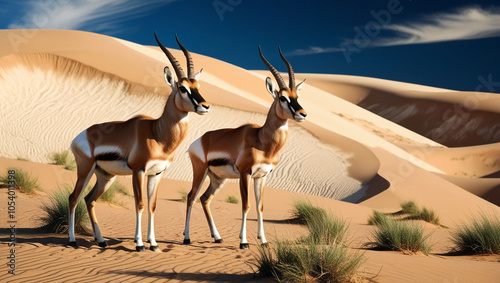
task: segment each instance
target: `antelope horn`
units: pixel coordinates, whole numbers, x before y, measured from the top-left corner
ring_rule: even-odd
[[[278,47],[281,58],[285,64],[286,64],[289,76],[289,87],[290,89],[294,89],[296,88],[295,81],[295,77],[293,69],[291,65],[284,56],[281,51],[280,47]]]
[[[188,78],[190,79],[194,79],[194,64],[191,56],[189,52],[180,42],[176,33],[176,39],[178,44],[182,50],[186,58],[188,69]]]
[[[280,89],[281,90],[286,89],[287,87],[283,79],[277,70],[266,60],[261,51],[260,44],[258,47],[260,56],[262,61],[273,75],[275,78],[277,82]]]
[[[156,32],[154,32],[155,38],[159,46],[168,58],[172,65],[175,71],[178,78],[178,79],[186,77],[184,72],[180,64],[177,60],[159,40],[157,36]]]

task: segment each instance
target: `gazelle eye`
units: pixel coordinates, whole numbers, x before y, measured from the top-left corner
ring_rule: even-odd
[[[281,102],[287,102],[287,98],[283,96],[282,96],[279,98]]]
[[[181,92],[186,93],[187,91],[187,89],[183,86],[182,86],[179,88]]]

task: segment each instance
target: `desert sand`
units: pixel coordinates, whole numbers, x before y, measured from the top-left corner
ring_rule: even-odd
[[[17,219],[16,276],[8,275],[5,263],[0,270],[0,282],[49,281],[208,281],[227,282],[272,280],[254,278],[257,226],[254,199],[250,198],[251,209],[248,226],[250,250],[238,250],[241,205],[225,203],[226,196],[239,196],[238,183],[228,182],[212,203],[214,218],[225,243],[213,244],[200,204],[196,204],[192,214],[191,245],[182,245],[185,211],[179,191],[188,191],[191,186],[192,170],[186,151],[190,143],[207,131],[227,127],[235,127],[248,122],[262,124],[273,98],[265,90],[264,80],[270,72],[246,70],[216,59],[193,53],[195,69],[205,69],[200,81],[202,96],[214,106],[207,116],[189,115],[190,123],[189,133],[160,184],[156,214],[156,237],[163,253],[136,253],[134,241],[135,211],[132,197],[122,197],[122,206],[98,202],[96,209],[101,229],[110,246],[104,249],[97,247],[90,235],[76,235],[81,248],[67,248],[67,235],[51,234],[39,228],[43,201],[64,184],[75,185],[76,172],[51,164],[50,154],[68,149],[72,139],[80,132],[95,123],[124,120],[140,114],[156,117],[160,115],[170,90],[163,80],[163,67],[170,64],[159,48],[141,45],[94,33],[58,30],[0,30],[0,106],[2,113],[0,124],[0,173],[11,167],[22,168],[38,179],[43,191],[34,196],[18,194],[16,215]],[[290,223],[294,201],[303,199],[325,208],[348,222],[352,252],[363,252],[366,260],[359,271],[378,282],[498,282],[500,278],[500,256],[451,256],[451,237],[452,230],[480,213],[500,215],[500,148],[497,118],[500,112],[500,94],[462,92],[372,78],[336,75],[297,74],[297,80],[307,78],[299,100],[309,115],[305,123],[290,122],[290,137],[282,151],[280,164],[267,179],[264,206],[265,229],[268,239],[296,239],[307,232],[304,226]],[[388,213],[397,211],[400,203],[408,200],[434,210],[448,229],[424,224],[433,248],[430,255],[407,255],[397,252],[367,250],[365,246],[375,227],[365,225],[374,208]],[[2,220],[0,254],[4,258],[8,255],[7,222]],[[161,40],[184,66],[184,58],[168,36],[160,35]],[[131,177],[119,177],[118,181],[132,192]],[[0,210],[3,220],[8,208],[2,203]],[[3,187],[0,194],[7,200],[7,190]],[[143,217],[143,232],[147,229],[147,218]],[[246,54],[259,60],[257,49],[255,54]]]

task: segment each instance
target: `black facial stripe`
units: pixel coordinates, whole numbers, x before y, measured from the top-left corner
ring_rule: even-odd
[[[227,159],[223,158],[219,158],[217,159],[209,160],[208,163],[209,166],[221,166],[230,165],[231,163],[231,161]]]
[[[195,110],[200,106],[199,104],[206,101],[202,97],[197,90],[193,91],[192,89],[192,93],[188,93],[188,96],[193,104]]]
[[[297,99],[291,98],[289,104],[288,102],[288,106],[292,114],[295,115],[297,111],[303,109],[298,102]]]

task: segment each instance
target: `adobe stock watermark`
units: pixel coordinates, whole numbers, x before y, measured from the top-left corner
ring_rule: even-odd
[[[363,26],[355,26],[354,28],[355,34],[352,40],[344,40],[339,46],[348,64],[352,62],[351,56],[354,54],[359,54],[363,48],[369,47],[372,42],[380,33],[383,27],[389,25],[393,16],[401,13],[404,8],[399,0],[389,0],[385,9],[379,10],[377,13],[374,9],[369,12],[373,19],[374,20],[368,22]]]
[[[10,32],[7,37],[11,45],[16,53],[19,52],[19,48],[22,44],[26,44],[39,33],[39,29],[43,29],[48,27],[51,18],[54,18],[60,11],[61,5],[66,4],[70,1],[68,0],[51,0],[47,1],[43,1],[38,4],[39,11],[44,13],[37,13],[23,19],[23,26],[28,28],[21,29],[20,32]]]
[[[214,0],[212,3],[213,6],[221,22],[225,20],[224,15],[227,12],[233,12],[235,8],[236,7],[240,5],[243,1],[244,0]]]

